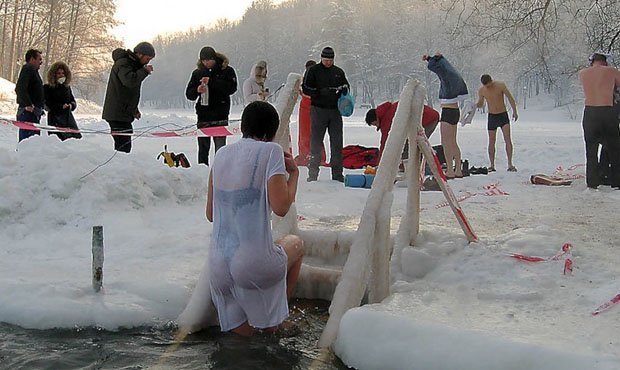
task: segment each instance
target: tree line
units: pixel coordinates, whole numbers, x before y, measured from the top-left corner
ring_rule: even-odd
[[[211,45],[228,56],[237,71],[240,83],[248,77],[252,64],[258,60],[268,60],[270,73],[268,83],[273,89],[284,82],[289,71],[302,73],[305,60],[318,59],[321,48],[329,44],[336,49],[336,64],[345,70],[358,101],[374,104],[384,99],[396,99],[404,84],[411,76],[420,79],[427,86],[429,102],[434,103],[439,84],[421,60],[422,54],[440,51],[460,70],[474,95],[479,83],[479,75],[486,73],[506,81],[520,100],[544,92],[555,95],[557,105],[569,103],[581,94],[576,79],[576,72],[587,63],[588,54],[598,50],[617,54],[620,49],[620,2],[613,0],[416,0],[291,0],[276,5],[270,0],[256,0],[240,20],[235,22],[220,20],[213,26],[160,37],[154,41],[159,54],[155,62],[159,76],[147,81],[144,98],[153,106],[166,108],[187,105],[182,92],[201,46]],[[242,100],[238,92],[236,102]]]
[[[568,103],[581,96],[575,73],[587,63],[587,56],[596,49],[618,55],[620,51],[620,2],[612,0],[290,0],[277,4],[271,0],[255,0],[239,21],[219,20],[212,25],[179,33],[158,36],[152,43],[156,46],[155,73],[143,85],[143,102],[153,107],[170,108],[192,106],[184,97],[184,90],[202,46],[209,45],[226,55],[237,72],[240,86],[249,75],[251,66],[258,60],[267,60],[269,70],[268,86],[274,91],[284,83],[289,72],[303,72],[305,62],[310,59],[318,60],[321,49],[328,44],[336,49],[336,64],[345,70],[358,102],[374,104],[397,98],[405,83],[411,77],[418,78],[427,86],[429,103],[434,104],[439,84],[434,74],[429,73],[421,59],[422,54],[441,51],[462,74],[474,94],[479,84],[479,75],[486,73],[507,82],[519,101],[543,92],[556,96],[556,106]],[[109,33],[116,23],[113,17],[116,7],[113,0],[0,0],[0,76],[14,82],[26,50],[35,46],[43,51],[46,64],[62,59],[71,66],[75,76],[74,87],[80,96],[100,102],[111,62],[110,52],[122,44]],[[242,103],[241,91],[233,96],[233,102]]]
[[[111,65],[110,50],[122,44],[109,33],[116,24],[114,17],[116,6],[113,0],[0,0],[0,77],[15,82],[21,66],[24,62],[24,54],[29,48],[42,50],[44,57],[43,73],[56,61],[65,61],[71,68],[74,75],[74,87],[81,96],[88,99],[95,99],[99,96],[106,77],[105,73]]]

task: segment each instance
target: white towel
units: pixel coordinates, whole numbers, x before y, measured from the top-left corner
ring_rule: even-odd
[[[472,100],[465,100],[461,109],[460,121],[461,127],[471,123],[473,119],[476,109],[476,107]]]

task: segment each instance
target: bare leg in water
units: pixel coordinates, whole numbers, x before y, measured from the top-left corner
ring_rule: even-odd
[[[299,275],[301,268],[304,252],[303,241],[297,235],[286,235],[275,243],[280,245],[286,253],[288,258],[286,280],[287,294],[287,298],[290,299],[294,291]],[[246,322],[231,331],[242,336],[252,336],[255,329]],[[282,324],[281,325],[263,329],[267,332],[274,332],[284,325]]]

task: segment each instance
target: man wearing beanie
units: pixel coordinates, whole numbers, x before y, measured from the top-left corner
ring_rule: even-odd
[[[108,82],[103,109],[102,118],[107,121],[110,126],[115,150],[130,153],[133,130],[132,123],[134,119],[141,119],[141,114],[138,108],[140,98],[141,84],[146,77],[153,72],[153,67],[149,63],[155,56],[154,46],[147,42],[140,42],[133,51],[119,48],[113,51],[112,56],[114,63],[111,70]],[[126,135],[117,135],[121,133]]]
[[[186,98],[196,102],[197,125],[198,129],[216,126],[227,126],[231,102],[229,97],[237,91],[237,78],[234,69],[229,66],[229,60],[225,55],[218,53],[211,47],[205,46],[200,51],[197,67],[192,73],[186,89]],[[209,164],[210,137],[198,137],[198,162],[207,165]],[[216,151],[226,144],[226,136],[213,137]]]
[[[311,159],[308,167],[309,171],[308,182],[317,181],[324,137],[327,130],[330,137],[330,163],[333,180],[344,182],[342,159],[343,135],[343,126],[342,117],[337,106],[338,99],[342,93],[348,91],[349,84],[343,70],[334,64],[335,53],[331,47],[325,47],[321,53],[321,63],[314,65],[307,71],[303,83],[303,92],[311,98]]]

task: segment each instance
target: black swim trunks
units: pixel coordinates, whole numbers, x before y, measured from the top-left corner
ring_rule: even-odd
[[[490,130],[494,131],[504,126],[505,125],[510,123],[509,117],[507,112],[503,112],[503,113],[494,114],[489,112],[488,117],[488,130]]]
[[[444,108],[446,107],[442,108],[440,121],[442,122],[446,122],[452,125],[457,125],[460,119],[460,110],[457,108]]]

